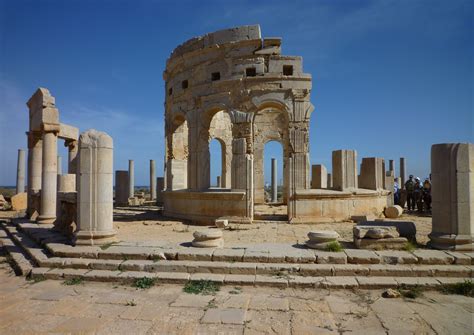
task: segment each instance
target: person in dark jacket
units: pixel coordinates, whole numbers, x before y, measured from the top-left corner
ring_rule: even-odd
[[[405,187],[407,194],[407,202],[408,210],[415,210],[415,193],[414,195],[415,189],[415,182],[413,178],[413,175],[410,175],[408,180],[405,183]]]

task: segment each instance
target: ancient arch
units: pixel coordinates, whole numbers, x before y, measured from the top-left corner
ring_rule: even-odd
[[[188,151],[188,127],[186,118],[184,114],[176,114],[167,125],[171,129],[167,129],[167,140],[166,155],[167,153],[166,169],[167,189],[172,190],[187,189],[187,179]]]

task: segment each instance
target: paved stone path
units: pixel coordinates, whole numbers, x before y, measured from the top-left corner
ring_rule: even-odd
[[[423,297],[411,300],[381,298],[381,290],[313,290],[223,286],[215,295],[196,295],[184,293],[182,286],[165,284],[142,290],[110,283],[84,283],[68,286],[61,281],[48,280],[35,283],[27,281],[22,277],[15,277],[4,258],[0,258],[0,334],[224,334],[336,334],[340,333],[363,334],[407,334],[472,334],[474,327],[473,315],[474,300],[463,296],[445,295],[433,291],[425,292]]]

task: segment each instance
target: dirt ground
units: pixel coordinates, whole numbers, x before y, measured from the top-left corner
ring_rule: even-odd
[[[117,236],[120,241],[150,241],[163,240],[173,243],[179,244],[192,241],[194,231],[206,229],[206,227],[192,225],[186,222],[163,217],[158,207],[152,206],[144,206],[140,207],[126,207],[114,209],[114,224],[118,232]],[[226,247],[244,246],[249,244],[278,243],[301,244],[307,240],[307,233],[312,230],[335,230],[340,234],[342,242],[352,242],[352,227],[357,223],[351,222],[322,223],[314,224],[295,224],[291,225],[284,222],[258,220],[254,224],[244,225],[231,224],[229,228],[224,231],[224,239]],[[401,218],[392,221],[407,221],[415,223],[417,231],[417,242],[423,247],[429,240],[428,235],[431,231],[431,216],[419,216],[414,213],[404,213]],[[13,217],[16,213],[12,211],[0,211],[0,219]],[[271,213],[277,215],[284,214],[284,207],[280,206],[279,208],[271,209]]]
[[[193,238],[192,233],[197,230],[205,229],[206,227],[191,225],[184,222],[163,217],[156,207],[138,207],[136,208],[125,208],[115,209],[114,214],[115,225],[120,240],[135,241],[164,240],[174,243],[190,242]],[[224,230],[224,239],[226,247],[230,247],[261,243],[286,243],[295,244],[304,243],[307,239],[307,233],[312,230],[334,230],[339,233],[343,242],[352,242],[353,238],[352,228],[357,223],[347,222],[308,224],[296,224],[290,225],[285,222],[267,221],[258,221],[249,225],[241,225],[231,224],[229,229]],[[431,217],[412,214],[405,214],[400,218],[393,221],[409,221],[415,223],[417,230],[417,242],[421,245],[425,245],[429,240],[428,235],[431,231]],[[282,209],[276,209],[275,214],[281,214]]]

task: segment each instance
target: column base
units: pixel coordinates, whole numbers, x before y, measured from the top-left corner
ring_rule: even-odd
[[[110,243],[117,242],[115,229],[110,231],[79,231],[74,234],[73,241],[74,245],[102,245]]]
[[[435,249],[445,250],[468,251],[474,251],[474,244],[473,237],[469,235],[461,235],[451,234],[435,233],[431,232],[428,236],[430,239],[429,246]]]
[[[36,221],[39,224],[53,224],[56,220],[56,216],[43,215],[39,215]]]

